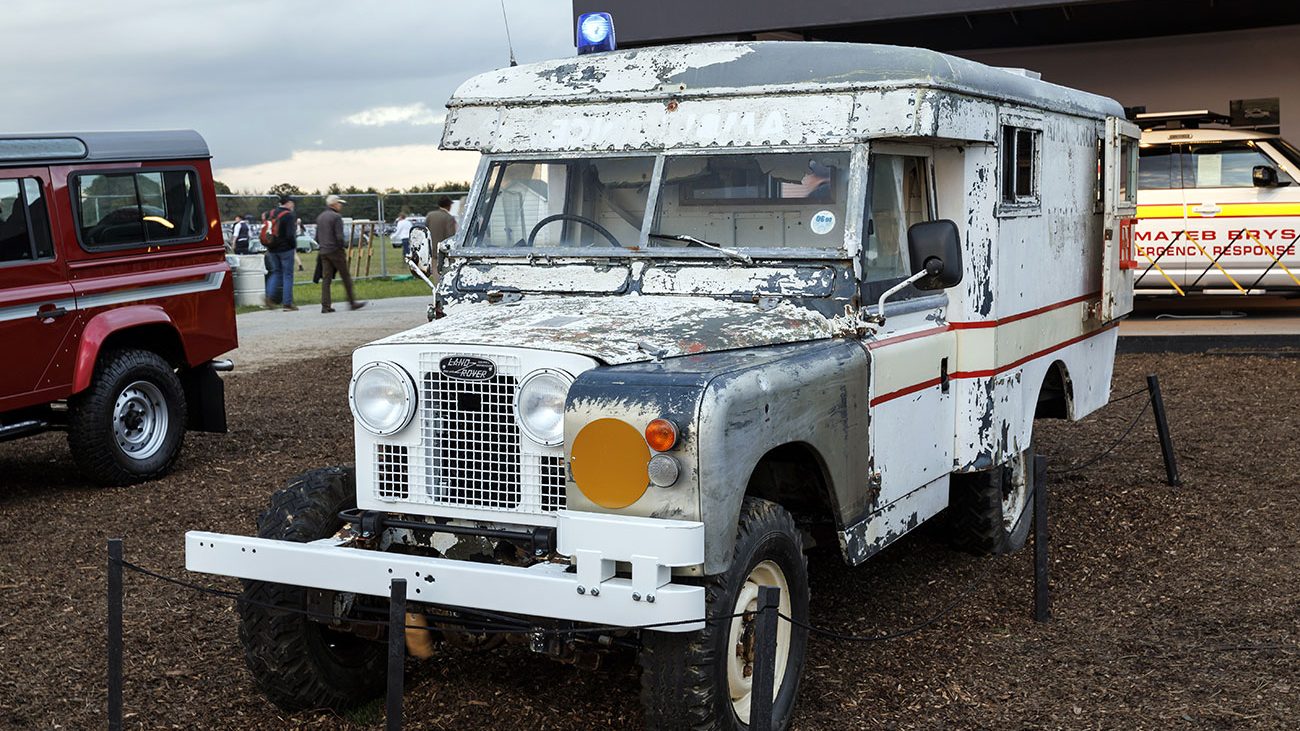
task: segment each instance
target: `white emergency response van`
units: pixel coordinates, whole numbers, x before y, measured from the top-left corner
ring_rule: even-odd
[[[382,689],[386,651],[364,619],[384,616],[392,578],[407,580],[409,653],[429,658],[437,641],[492,644],[463,628],[518,631],[532,649],[569,661],[603,651],[638,656],[646,726],[665,729],[747,727],[753,691],[755,610],[759,586],[779,586],[783,616],[810,623],[807,550],[816,542],[858,565],[926,521],[942,516],[954,546],[977,552],[1015,551],[1027,540],[1036,418],[1080,419],[1108,402],[1119,319],[1132,308],[1132,274],[1122,236],[1134,214],[1138,132],[1115,101],[928,50],[836,43],[739,42],[614,51],[496,70],[466,81],[452,97],[441,147],[482,152],[462,227],[449,245],[428,324],[355,350],[349,398],[355,418],[355,464],[296,477],[259,519],[259,538],[197,531],[187,535],[187,568],[246,579],[240,634],[253,675],[269,697],[284,708],[342,707],[365,702]],[[807,629],[783,620],[777,632],[774,714],[781,729],[789,725],[804,666]],[[597,634],[528,633],[597,626]]]
[[[1228,128],[1228,117],[1204,111],[1136,114],[1142,132],[1138,184],[1138,223],[1134,232],[1138,290],[1142,295],[1214,291],[1243,294],[1261,291],[1298,291],[1300,282],[1300,150],[1278,136],[1254,130]]]

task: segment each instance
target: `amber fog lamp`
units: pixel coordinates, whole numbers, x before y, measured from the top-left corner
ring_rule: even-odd
[[[652,455],[641,433],[632,425],[617,419],[605,418],[591,422],[581,429],[573,440],[570,467],[576,487],[593,503],[607,509],[621,509],[633,504],[643,495],[649,486],[647,470]]]
[[[654,450],[658,452],[664,452],[673,448],[677,444],[678,434],[676,426],[669,420],[660,418],[650,422],[645,429],[645,441]]]

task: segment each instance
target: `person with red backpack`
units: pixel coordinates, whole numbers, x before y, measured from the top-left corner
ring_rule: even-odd
[[[298,222],[294,212],[296,203],[290,195],[281,195],[279,205],[264,218],[259,238],[267,249],[266,258],[269,274],[266,284],[266,306],[271,307],[278,303],[287,311],[294,311],[298,309],[293,303],[293,283],[295,268],[296,238]]]

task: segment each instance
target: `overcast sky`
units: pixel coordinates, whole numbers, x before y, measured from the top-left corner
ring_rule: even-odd
[[[477,154],[436,151],[447,99],[461,82],[473,75],[509,64],[499,0],[387,0],[381,4],[326,0],[5,0],[0,18],[0,57],[6,70],[5,101],[0,108],[0,130],[11,132],[194,128],[208,140],[217,177],[237,189],[263,190],[277,182],[291,182],[309,190],[331,184],[397,187],[471,177]],[[573,54],[571,0],[505,0],[517,59],[523,63]]]

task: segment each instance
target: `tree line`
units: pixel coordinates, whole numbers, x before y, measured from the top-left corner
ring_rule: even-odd
[[[323,191],[318,189],[308,192],[290,183],[278,183],[264,193],[234,192],[222,181],[213,181],[218,195],[236,195],[240,197],[218,199],[220,219],[225,222],[248,214],[258,221],[262,213],[274,208],[278,195],[287,194],[296,197],[296,211],[301,220],[312,222],[325,208],[324,197],[334,193],[348,200],[343,211],[343,215],[356,219],[380,220],[380,198],[382,198],[383,218],[391,221],[401,214],[422,216],[435,208],[439,194],[448,193],[454,199],[462,197],[471,184],[466,180],[422,185],[404,191],[393,188],[382,190],[333,184]]]

